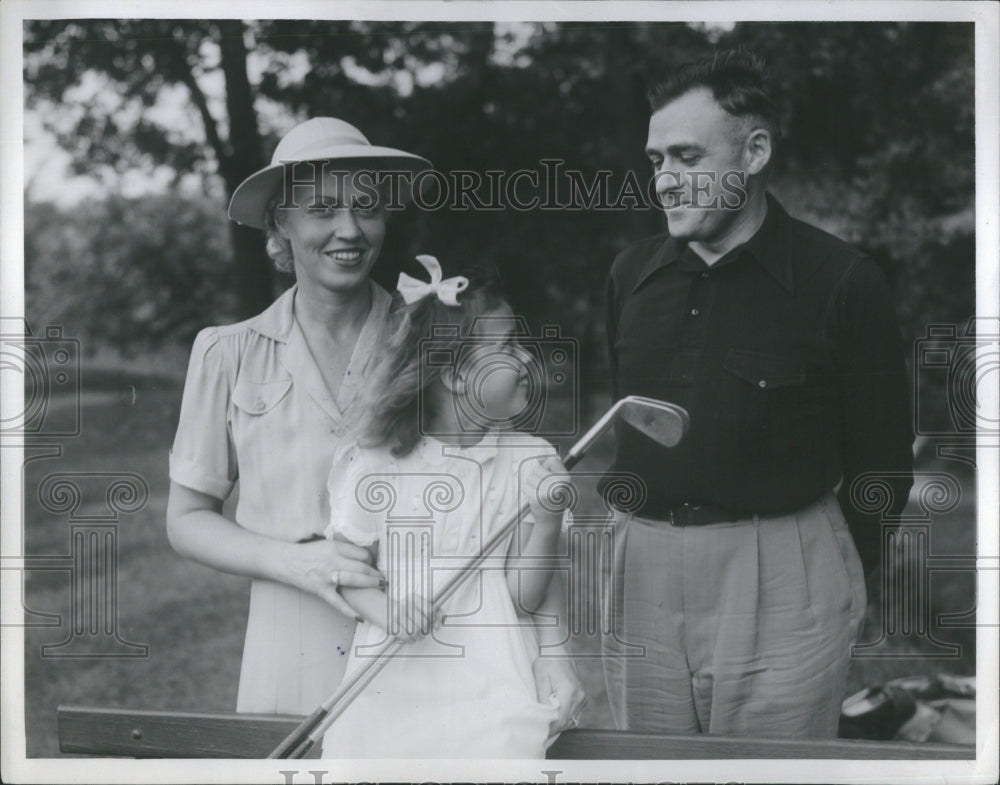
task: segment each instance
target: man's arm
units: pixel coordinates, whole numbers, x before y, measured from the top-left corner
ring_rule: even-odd
[[[873,261],[861,258],[845,275],[834,298],[832,315],[840,375],[841,438],[840,443],[843,478],[839,499],[867,576],[881,564],[883,515],[898,515],[905,506],[913,480],[913,436],[909,377],[906,370],[903,345],[887,282]],[[890,508],[883,512],[866,512],[859,493],[867,482],[877,482],[891,494]]]

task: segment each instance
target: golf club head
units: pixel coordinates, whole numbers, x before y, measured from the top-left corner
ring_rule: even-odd
[[[666,447],[672,447],[679,443],[687,429],[689,421],[688,413],[680,406],[655,399],[638,396],[628,396],[621,401],[621,408],[618,413],[618,417],[648,437]]]

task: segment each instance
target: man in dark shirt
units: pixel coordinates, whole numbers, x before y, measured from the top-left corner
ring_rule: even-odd
[[[851,502],[859,479],[877,473],[903,504],[912,483],[911,416],[903,350],[887,285],[876,265],[851,245],[791,217],[765,189],[778,129],[777,113],[758,56],[736,49],[683,69],[650,92],[652,110],[647,147],[669,232],[631,245],[615,259],[608,285],[608,329],[614,397],[639,394],[680,404],[690,413],[690,430],[679,446],[667,451],[629,427],[619,429],[613,472],[636,474],[646,487],[640,507],[615,514],[615,587],[609,592],[611,632],[606,638],[606,674],[618,727],[655,732],[705,732],[750,735],[835,736],[850,653],[866,608],[865,577],[879,564],[883,522]]]

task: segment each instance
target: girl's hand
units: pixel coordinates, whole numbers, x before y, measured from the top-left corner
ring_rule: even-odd
[[[569,660],[551,656],[537,656],[533,666],[538,702],[557,705],[559,714],[550,727],[550,737],[563,731],[576,726],[578,717],[586,703],[587,697],[577,676],[575,669]]]
[[[390,597],[388,610],[389,614],[387,622],[389,634],[405,642],[415,641],[429,634],[433,626],[440,625],[440,620],[436,623],[432,601],[420,594],[413,594],[402,597]]]
[[[561,525],[563,511],[571,506],[575,493],[569,478],[569,473],[558,456],[550,455],[527,461],[523,475],[524,491],[536,522],[543,525]]]
[[[282,573],[286,583],[321,597],[337,610],[349,618],[360,620],[355,612],[338,593],[338,587],[384,588],[384,577],[370,564],[371,553],[366,549],[351,543],[323,539],[302,543],[287,544]]]

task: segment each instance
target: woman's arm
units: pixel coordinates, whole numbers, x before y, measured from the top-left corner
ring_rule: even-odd
[[[430,599],[421,597],[405,598],[401,601],[390,600],[386,592],[378,589],[362,588],[343,588],[340,592],[345,601],[351,606],[362,619],[370,622],[387,631],[387,633],[404,641],[416,640],[429,633],[433,622],[433,614]]]
[[[404,641],[416,640],[429,632],[433,618],[433,610],[430,598],[417,595],[391,599],[385,590],[385,581],[376,588],[343,587],[339,593],[357,614],[359,621],[369,621],[384,630],[389,634]],[[373,562],[377,563],[378,547],[377,543],[367,549]],[[337,542],[343,539],[338,533],[333,537]]]
[[[171,481],[167,507],[167,533],[171,546],[181,555],[224,572],[288,584],[321,597],[340,612],[350,617],[357,614],[338,592],[331,578],[332,572],[338,572],[338,585],[348,587],[377,587],[382,579],[378,571],[367,563],[370,556],[367,550],[349,543],[321,540],[305,543],[293,543],[266,537],[249,531],[221,515],[222,500]]]

